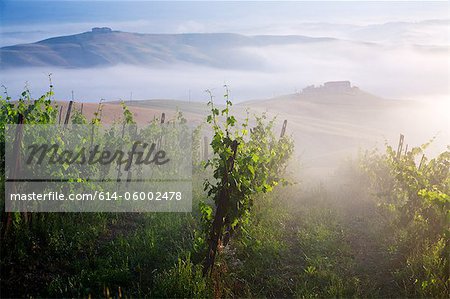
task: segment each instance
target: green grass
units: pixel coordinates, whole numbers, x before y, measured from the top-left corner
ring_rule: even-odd
[[[30,230],[15,229],[7,244],[2,244],[2,295],[15,297],[102,297],[106,296],[191,298],[215,297],[296,297],[300,298],[425,296],[442,298],[448,282],[441,280],[446,268],[442,256],[445,245],[444,238],[435,243],[427,243],[421,251],[408,252],[404,259],[400,258],[407,252],[392,246],[384,220],[386,216],[380,212],[374,199],[367,191],[362,179],[358,185],[338,183],[339,192],[330,187],[306,189],[299,185],[276,188],[274,192],[257,198],[249,223],[242,227],[222,253],[212,277],[202,277],[201,256],[195,249],[196,232],[200,227],[200,215],[197,208],[198,199],[203,198],[200,173],[193,188],[196,199],[193,213],[134,213],[115,214],[97,213],[57,215],[53,214],[41,214]],[[347,173],[353,180],[356,173]],[[17,281],[21,281],[21,287],[17,288]]]

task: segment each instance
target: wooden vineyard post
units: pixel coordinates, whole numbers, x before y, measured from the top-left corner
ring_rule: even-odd
[[[126,186],[128,188],[130,183],[132,179],[132,172],[131,167],[128,171],[127,175]],[[138,134],[137,129],[137,125],[134,126],[133,138],[136,138],[137,134]]]
[[[159,151],[161,147],[163,140],[163,135],[162,133],[159,137],[157,145],[157,151]],[[165,121],[165,113],[163,112],[161,116],[161,119],[160,124],[163,125]]]
[[[61,106],[59,112],[58,120],[58,124],[62,124],[61,123],[62,118],[63,106]]]
[[[64,124],[65,126],[69,123],[71,111],[73,103],[73,101],[70,101],[68,106],[65,119]]]
[[[21,150],[20,149],[23,137],[23,127],[24,119],[22,114],[19,114],[17,124],[14,141],[13,148],[13,152],[14,158],[13,156],[14,163],[13,167],[9,169],[9,178],[16,179],[20,171],[20,154]],[[12,222],[12,217],[11,212],[7,212],[5,217],[2,218],[2,230],[1,234],[2,240],[6,236],[8,232]],[[17,193],[16,186],[14,182],[11,189],[11,193]],[[27,222],[27,214],[25,211],[24,217]]]
[[[404,139],[404,135],[402,134],[400,134],[400,136],[397,152],[397,159],[399,159],[400,158],[403,147]]]
[[[280,135],[280,138],[284,137],[286,130],[287,124],[287,120],[284,120],[282,128]]]
[[[121,181],[122,172],[121,170],[122,164],[118,164],[117,169],[117,177],[116,181],[119,182]],[[125,134],[125,129],[126,125],[124,122],[122,126],[122,131],[121,138],[122,142],[123,142]],[[121,148],[123,147],[122,145]]]
[[[420,161],[418,168],[419,171],[422,167],[423,165],[423,164],[425,161],[425,154],[423,154]]]
[[[237,153],[238,143],[235,139],[231,145],[231,149],[233,154],[226,163],[227,167],[222,179],[221,189],[218,195],[217,207],[212,226],[210,233],[208,249],[203,271],[203,275],[207,275],[210,270],[212,272],[218,248],[221,242],[223,233],[223,229],[225,222],[227,206],[229,202],[228,176],[232,171],[234,167],[234,163]]]

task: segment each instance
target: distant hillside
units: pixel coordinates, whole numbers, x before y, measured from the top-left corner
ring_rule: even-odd
[[[165,115],[165,121],[173,120],[176,116],[176,109],[169,109],[166,107],[160,107],[149,105],[147,108],[131,105],[127,102],[129,109],[133,114],[134,119],[139,125],[147,124],[154,120],[160,120],[163,112]],[[101,119],[102,123],[108,124],[112,124],[123,120],[123,108],[118,104],[121,102],[103,102],[102,106]],[[72,111],[82,111],[83,115],[89,120],[93,119],[99,107],[99,103],[85,103],[75,102],[72,107]],[[62,110],[61,121],[64,122],[68,106],[68,101],[57,101],[56,103],[58,111]],[[186,114],[182,113],[186,117],[188,117],[189,121],[195,124],[200,122],[204,119],[199,117],[199,115]]]
[[[350,87],[350,82],[344,81],[342,82],[327,82],[324,86],[316,87],[308,87],[299,93],[263,100],[256,100],[240,103],[237,107],[247,107],[258,114],[263,113],[277,117],[277,123],[279,127],[284,119],[288,120],[288,131],[295,139],[296,147],[302,166],[316,174],[320,174],[338,165],[340,161],[356,153],[358,149],[371,148],[377,144],[383,144],[386,139],[396,141],[400,133],[407,134],[409,138],[413,136],[417,137],[419,143],[431,137],[427,136],[420,136],[404,116],[418,108],[415,102],[386,99],[370,94],[354,86]],[[340,85],[344,82],[348,83],[349,88],[342,90]]]
[[[348,81],[337,82],[328,82],[321,86],[314,87],[310,86],[298,93],[267,99],[261,99],[248,101],[237,104],[232,107],[232,113],[241,119],[245,118],[247,109],[251,115],[265,113],[270,117],[277,117],[276,126],[276,131],[280,131],[282,123],[286,119],[288,123],[287,133],[294,137],[301,165],[310,171],[319,175],[333,168],[345,158],[356,152],[360,148],[369,148],[384,143],[385,138],[396,141],[400,133],[406,134],[409,138],[416,137],[419,143],[428,140],[429,136],[420,136],[408,120],[403,117],[418,108],[415,102],[384,99],[366,92],[354,86]],[[127,104],[135,109],[143,109],[163,111],[173,114],[178,108],[188,120],[198,123],[205,119],[208,111],[205,103],[168,100],[127,101]]]
[[[337,82],[328,82],[321,86],[314,87],[310,86],[298,93],[272,98],[247,101],[232,106],[232,113],[242,120],[247,114],[247,109],[251,115],[265,113],[270,117],[277,117],[275,131],[280,132],[283,121],[288,120],[287,134],[292,135],[295,141],[296,151],[302,168],[311,176],[327,173],[333,169],[345,158],[355,154],[359,149],[372,148],[376,144],[383,147],[385,140],[395,144],[400,133],[405,134],[411,144],[420,144],[428,140],[436,132],[425,112],[425,107],[415,102],[385,99],[368,93],[354,86],[347,80]],[[136,121],[141,124],[160,118],[163,112],[166,116],[166,121],[176,116],[176,111],[181,111],[190,124],[197,125],[203,123],[208,113],[207,103],[160,99],[158,100],[137,100],[125,102],[135,116]],[[103,110],[103,120],[108,123],[121,118],[122,110],[118,102],[107,102]],[[97,104],[84,104],[84,114],[91,118],[97,108]],[[77,104],[76,109],[80,109],[80,104]],[[416,118],[417,114],[424,118]],[[211,135],[206,130],[205,135]],[[216,104],[222,103],[218,99]]]
[[[72,68],[84,68],[122,64],[145,65],[158,65],[170,63],[190,63],[209,66],[244,69],[261,67],[265,62],[245,51],[246,47],[261,47],[273,45],[280,45],[310,43],[332,42],[335,40],[328,38],[314,38],[302,36],[246,36],[237,34],[221,33],[207,34],[203,33],[177,34],[143,34],[114,31],[108,28],[93,28],[92,31],[74,35],[51,38],[34,43],[9,46],[0,48],[0,67],[5,68],[20,67],[53,66]]]

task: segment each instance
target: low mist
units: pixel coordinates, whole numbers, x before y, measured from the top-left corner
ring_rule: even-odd
[[[0,83],[7,87],[10,95],[15,97],[20,94],[26,84],[35,93],[42,93],[48,87],[48,74],[52,74],[56,99],[70,99],[72,89],[78,101],[96,102],[103,98],[108,100],[129,99],[132,93],[133,99],[151,99],[158,98],[188,100],[190,95],[193,101],[205,101],[204,89],[221,88],[224,82],[231,87],[233,99],[238,102],[251,99],[264,98],[293,93],[311,84],[319,85],[326,81],[341,80],[349,80],[355,85],[368,92],[384,98],[406,99],[431,101],[439,97],[443,98],[449,94],[448,53],[447,48],[437,47],[390,46],[370,43],[331,40],[299,44],[241,48],[232,51],[235,57],[227,58],[236,63],[226,68],[217,68],[194,64],[178,63],[166,64],[162,67],[121,65],[110,67],[87,69],[62,69],[54,67],[3,69],[0,78]],[[250,60],[252,64],[248,65],[238,62]]]

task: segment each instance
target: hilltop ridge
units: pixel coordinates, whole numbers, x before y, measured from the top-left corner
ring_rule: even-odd
[[[89,31],[73,35],[48,38],[34,43],[14,45],[0,48],[0,68],[51,66],[70,68],[88,68],[121,64],[158,66],[170,63],[187,63],[226,68],[250,69],[264,67],[264,61],[247,52],[245,48],[252,47],[258,48],[273,45],[283,45],[311,43],[334,42],[333,38],[320,38],[295,35],[258,35],[250,36],[232,33],[194,33],[172,34],[147,34],[116,31],[108,27],[96,27]]]

